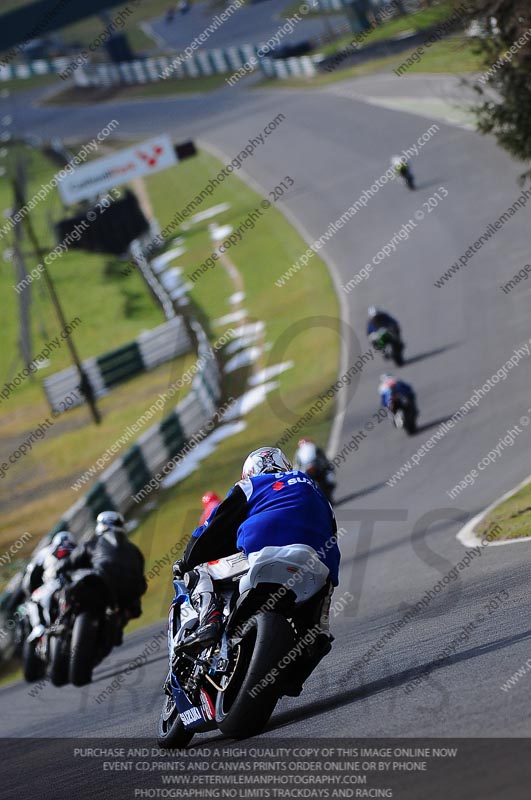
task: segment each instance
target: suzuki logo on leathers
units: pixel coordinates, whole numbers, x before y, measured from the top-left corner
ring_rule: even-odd
[[[275,491],[278,491],[284,488],[286,486],[281,481],[277,481],[272,485],[272,489]]]
[[[156,165],[159,158],[164,151],[163,146],[157,145],[152,147],[152,155],[139,150],[137,153],[138,157],[147,163],[149,167],[153,167]]]

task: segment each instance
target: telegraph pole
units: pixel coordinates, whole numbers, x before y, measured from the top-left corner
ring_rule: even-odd
[[[63,310],[52,279],[44,262],[44,258],[47,253],[41,248],[29,214],[24,216],[23,222],[25,226],[36,257],[42,268],[42,272],[59,321],[63,330],[68,326],[64,315]],[[73,362],[79,374],[80,382],[79,388],[86,400],[95,424],[100,424],[101,416],[97,407],[93,390],[87,375],[84,370],[76,349],[73,342],[72,335],[68,335],[66,340]],[[24,194],[15,177],[12,181],[15,203],[15,208],[19,209],[25,206]]]

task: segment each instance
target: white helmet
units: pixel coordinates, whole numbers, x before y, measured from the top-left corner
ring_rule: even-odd
[[[292,465],[283,452],[278,447],[262,447],[251,452],[246,459],[243,465],[242,472],[242,479],[247,479],[257,475],[291,471]]]
[[[114,511],[104,511],[97,516],[95,532],[98,537],[108,532],[121,533],[125,533],[125,521],[123,515]]]
[[[377,307],[373,306],[375,305],[370,305],[368,309],[368,316],[369,318],[373,318],[378,312],[379,314]]]

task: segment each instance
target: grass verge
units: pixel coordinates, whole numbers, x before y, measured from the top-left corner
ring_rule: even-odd
[[[433,45],[425,52],[420,61],[408,68],[404,75],[425,73],[458,74],[473,72],[480,68],[480,62],[477,56],[472,52],[469,40],[463,36],[448,37]],[[384,72],[391,73],[393,69],[398,68],[415,50],[409,50],[397,55],[376,59],[372,59],[362,63],[341,69],[334,70],[329,73],[319,73],[315,78],[277,80],[273,79],[266,79],[255,84],[252,88],[256,89],[273,87],[278,88],[303,88],[312,89],[378,72]]]
[[[480,540],[487,534],[495,531],[495,536],[492,536],[492,541],[509,541],[514,539],[531,537],[531,481],[513,495],[499,503],[496,507],[492,509],[474,529],[473,533]]]

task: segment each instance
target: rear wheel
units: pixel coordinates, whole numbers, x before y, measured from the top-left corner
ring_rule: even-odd
[[[224,691],[218,693],[216,708],[216,721],[220,730],[226,735],[238,739],[249,737],[260,733],[268,722],[278,700],[283,693],[283,676],[280,662],[289,651],[294,641],[294,632],[285,618],[279,614],[268,612],[259,614],[247,621],[245,632],[239,644],[233,648],[230,657],[232,664],[232,673],[223,687]]]
[[[73,629],[70,652],[69,679],[74,686],[82,686],[91,682],[95,659],[98,631],[98,621],[85,611],[75,618]]]
[[[46,665],[44,661],[39,658],[36,653],[36,647],[38,643],[38,640],[31,641],[26,640],[23,645],[23,671],[24,677],[27,682],[34,682],[44,677],[46,669]]]
[[[404,364],[403,349],[403,345],[400,343],[396,343],[393,348],[393,359],[396,366],[403,366]]]
[[[416,418],[414,414],[409,414],[406,418],[404,425],[406,432],[410,435],[414,435],[417,429],[416,422]]]
[[[58,636],[52,636],[50,639],[50,680],[53,685],[59,687],[67,684],[69,679],[69,653],[66,644],[62,638]]]
[[[157,741],[159,746],[164,749],[170,749],[174,748],[178,749],[185,748],[189,743],[193,737],[194,733],[185,728],[179,716],[172,696],[166,696],[159,720],[157,730]]]

